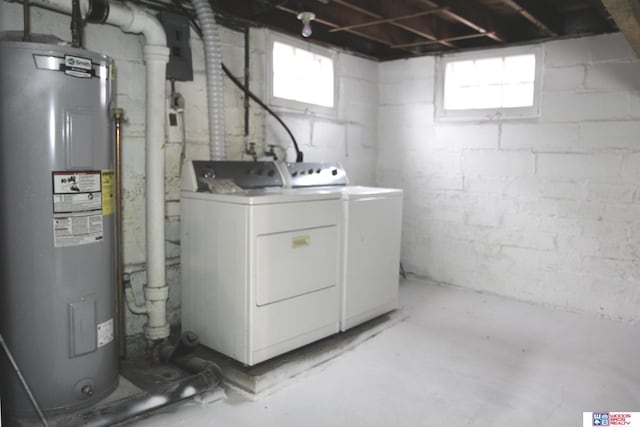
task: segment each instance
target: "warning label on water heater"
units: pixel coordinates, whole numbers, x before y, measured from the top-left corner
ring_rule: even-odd
[[[95,214],[76,214],[67,215],[54,215],[53,223],[54,231],[54,247],[61,247],[76,246],[91,243],[98,242],[103,239],[103,218],[101,213]]]
[[[53,187],[53,215],[54,247],[60,247],[77,246],[97,242],[103,240],[102,185],[101,171],[66,171],[52,173]]]

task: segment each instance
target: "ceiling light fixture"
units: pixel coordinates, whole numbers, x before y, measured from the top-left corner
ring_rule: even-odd
[[[315,13],[306,11],[298,14],[297,18],[302,21],[303,27],[301,33],[303,37],[307,38],[311,36],[312,30],[310,22],[315,19]]]

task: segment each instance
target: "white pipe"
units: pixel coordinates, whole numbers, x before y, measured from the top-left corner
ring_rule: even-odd
[[[164,29],[154,16],[142,9],[130,3],[125,4],[110,2],[106,23],[119,27],[123,32],[141,34],[145,37],[143,55],[146,66],[146,105],[145,128],[146,163],[146,235],[147,257],[147,285],[145,289],[145,306],[136,310],[140,313],[143,309],[149,317],[145,329],[145,333],[148,339],[155,340],[169,337],[169,326],[166,316],[166,302],[168,298],[168,287],[166,283],[165,252],[165,205],[164,172],[165,92],[166,68],[169,56]],[[72,1],[67,0],[32,0],[33,4],[70,14]],[[84,17],[89,7],[89,0],[81,0],[81,10]]]
[[[225,136],[224,109],[224,78],[222,74],[222,60],[221,41],[214,15],[208,0],[192,0],[193,4],[202,33],[205,51],[207,90],[207,98],[209,125],[210,160],[225,160],[227,156]]]
[[[131,312],[135,314],[141,315],[145,315],[148,313],[148,309],[146,301],[144,305],[137,305],[132,289],[128,285],[125,289],[125,299],[128,307]]]
[[[165,174],[165,122],[165,95],[166,65],[168,61],[168,50],[167,46],[147,45],[143,48],[147,71],[146,94],[146,235],[147,259],[147,285],[145,289],[145,296],[148,306],[148,322],[145,328],[146,337],[153,340],[169,337],[169,327],[166,316],[166,302],[168,298],[168,287],[166,283],[165,250],[165,188],[164,184]]]
[[[61,12],[70,15],[72,11],[72,1],[50,0],[30,0],[28,4],[35,6],[40,6],[49,9]],[[89,8],[89,4],[88,0],[80,0],[81,13],[84,18]]]
[[[163,28],[155,16],[131,3],[122,4],[114,2],[109,2],[109,14],[105,23],[120,27],[122,31],[130,33],[142,34],[145,38],[145,46],[155,46],[166,50],[166,58],[165,63],[168,62],[168,58],[169,50],[167,46],[166,36]],[[162,93],[164,94],[165,83],[163,78],[162,85]],[[166,73],[164,70],[161,75],[166,78]],[[147,77],[149,77],[149,71],[147,71]],[[164,111],[162,117],[164,121]]]

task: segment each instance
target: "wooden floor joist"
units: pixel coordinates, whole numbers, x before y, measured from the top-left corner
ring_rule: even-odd
[[[606,7],[618,27],[623,33],[630,44],[638,56],[640,57],[640,3],[636,0],[602,0],[603,5]]]

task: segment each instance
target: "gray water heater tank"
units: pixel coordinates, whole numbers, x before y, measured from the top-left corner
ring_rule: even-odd
[[[1,33],[0,41],[0,330],[42,410],[50,414],[68,412],[91,404],[110,394],[118,385],[118,354],[115,339],[115,267],[113,130],[110,117],[113,77],[111,59],[100,54],[55,44],[23,42],[10,33]],[[0,349],[0,391],[4,415],[24,416],[34,414],[33,407]]]

